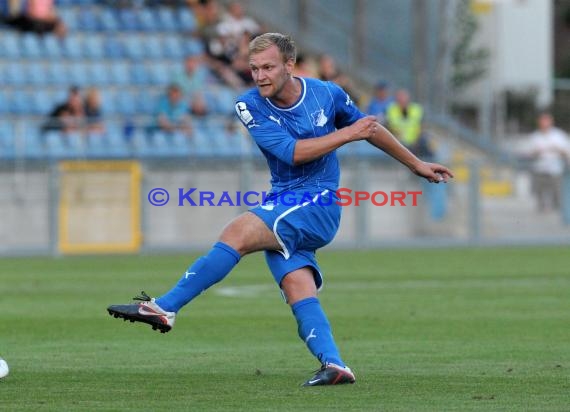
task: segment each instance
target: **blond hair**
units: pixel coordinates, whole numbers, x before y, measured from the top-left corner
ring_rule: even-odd
[[[297,53],[295,44],[290,36],[279,33],[264,33],[254,38],[249,44],[249,54],[252,55],[263,51],[274,45],[276,46],[283,57],[284,62],[291,60],[295,63]]]

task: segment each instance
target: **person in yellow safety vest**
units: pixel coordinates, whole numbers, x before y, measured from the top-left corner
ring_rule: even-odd
[[[401,89],[396,92],[395,98],[395,102],[389,106],[386,116],[387,121],[387,125],[391,132],[406,146],[411,149],[415,147],[419,141],[422,131],[423,109],[419,104],[410,101],[410,94],[406,89]]]

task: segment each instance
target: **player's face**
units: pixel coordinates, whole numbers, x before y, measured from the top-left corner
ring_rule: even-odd
[[[268,98],[277,97],[290,78],[294,65],[292,60],[284,63],[283,57],[276,46],[271,46],[265,50],[250,56],[249,61],[253,79],[258,89],[261,96]]]

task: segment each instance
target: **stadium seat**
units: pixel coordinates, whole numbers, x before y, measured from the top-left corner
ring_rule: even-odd
[[[166,7],[158,7],[155,12],[155,15],[157,18],[158,25],[160,30],[165,31],[178,31],[178,24],[175,15],[174,11],[170,8]]]
[[[83,62],[79,63],[74,63],[70,65],[69,78],[70,83],[84,87],[92,85],[92,80],[90,76],[91,63]]]
[[[156,36],[146,36],[144,41],[145,43],[145,58],[153,60],[158,60],[163,59],[168,57],[166,54],[164,46],[162,41],[160,37]]]
[[[139,28],[144,31],[150,32],[158,30],[158,24],[156,20],[153,12],[148,8],[144,8],[139,11],[138,20],[139,18]]]
[[[204,46],[202,42],[196,39],[190,38],[185,38],[183,41],[185,55],[192,55],[203,54],[204,52]]]
[[[58,9],[58,14],[65,24],[69,32],[76,32],[79,28],[77,16],[75,8],[67,7],[63,7],[65,8]]]
[[[92,32],[98,31],[101,27],[99,23],[99,17],[95,9],[90,7],[83,7],[78,10],[77,16],[77,20],[78,30]]]
[[[158,100],[158,96],[147,91],[142,91],[139,97],[136,101],[136,108],[137,114],[145,115],[149,116],[153,115],[156,111],[156,103]]]
[[[84,56],[89,59],[93,59],[96,60],[104,58],[106,53],[105,48],[104,40],[102,36],[93,34],[90,34],[83,39]]]
[[[28,80],[28,83],[33,85],[40,86],[44,86],[49,84],[49,78],[47,74],[46,67],[42,63],[34,62],[26,65],[22,66],[22,68]]]
[[[26,33],[21,36],[21,45],[20,45],[23,58],[36,59],[44,57],[44,51],[42,43],[39,36],[35,34],[30,33]]]
[[[150,78],[147,69],[146,65],[143,63],[136,63],[131,66],[131,79],[134,84],[139,85],[146,85],[150,84]]]
[[[40,126],[37,124],[28,124],[26,121],[18,124],[21,129],[17,136],[22,141],[16,141],[16,154],[22,154],[26,157],[32,159],[45,158],[45,143],[44,136],[40,132]]]
[[[172,69],[171,69],[169,64],[162,62],[156,62],[151,63],[148,68],[149,72],[150,80],[153,85],[159,85],[166,86],[170,82]]]
[[[13,128],[12,123],[8,122],[0,122],[0,159],[8,159],[13,157],[15,153],[14,135],[15,135]]]
[[[30,110],[32,114],[44,116],[48,115],[50,111],[55,104],[53,98],[51,94],[48,90],[42,88],[38,88],[36,92],[32,93],[30,97]]]
[[[127,116],[134,116],[136,113],[136,97],[132,92],[124,90],[119,90],[115,96],[115,101],[116,109],[117,113]]]
[[[104,43],[105,57],[113,59],[119,59],[125,57],[124,50],[123,46],[120,41],[112,37],[108,36],[105,39]]]
[[[194,15],[188,8],[184,8],[178,12],[179,26],[180,31],[188,33],[194,32],[197,27],[196,20]]]
[[[59,39],[55,36],[50,34],[45,36],[43,40],[44,46],[44,53],[46,58],[51,59],[57,59],[61,57],[64,53],[62,45]]]
[[[137,13],[133,9],[129,8],[123,8],[118,10],[117,14],[117,18],[119,23],[120,29],[124,31],[135,31],[139,29],[139,25]]]
[[[57,62],[53,61],[46,64],[46,74],[47,80],[50,84],[58,86],[67,85],[69,81],[67,74],[67,65]]]
[[[164,37],[163,48],[164,56],[171,59],[175,59],[182,60],[185,56],[185,50],[184,45],[178,35],[169,34]]]
[[[3,30],[0,34],[0,42],[2,45],[2,49],[1,56],[13,59],[22,57],[21,49],[19,39],[20,36],[16,33]]]
[[[100,21],[101,30],[105,32],[109,32],[113,33],[119,31],[119,22],[113,10],[109,8],[102,8],[99,15]]]
[[[125,86],[129,84],[131,79],[130,74],[130,65],[125,62],[121,62],[115,61],[110,64],[109,69],[110,80],[112,84],[119,86]]]
[[[98,87],[98,88],[109,85],[111,82],[107,64],[102,62],[95,62],[88,65],[87,66],[88,73],[87,74],[90,80],[90,85]]]
[[[19,63],[11,62],[4,66],[2,83],[14,86],[21,86],[26,84],[27,82],[26,76]]]
[[[45,133],[42,137],[45,142],[46,151],[48,156],[53,159],[60,159],[65,157],[68,155],[68,151],[62,135],[59,131],[50,131]]]
[[[127,57],[133,60],[141,60],[146,57],[146,53],[147,47],[146,43],[140,36],[136,35],[129,35],[124,38],[122,43],[124,48],[126,57]]]
[[[107,152],[108,156],[116,158],[120,158],[129,157],[131,153],[131,150],[124,137],[123,128],[120,124],[109,124],[106,132],[107,148]]]
[[[79,36],[75,35],[68,35],[62,42],[64,52],[64,56],[70,59],[78,60],[84,57],[83,47],[82,42]]]

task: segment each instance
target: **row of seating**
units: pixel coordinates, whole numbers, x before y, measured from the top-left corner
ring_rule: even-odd
[[[84,6],[80,7],[60,7],[59,15],[71,31],[89,31],[93,32],[100,31],[107,32],[128,31],[151,32],[159,31],[166,32],[181,32],[190,33],[195,31],[197,26],[195,17],[189,8],[172,8],[166,7],[144,8],[122,8],[116,9],[109,7]]]
[[[118,125],[108,127],[105,133],[89,133],[73,132],[65,134],[55,131],[40,133],[39,129],[25,128],[26,132],[22,134],[16,134],[10,124],[0,126],[0,159],[26,158],[31,159],[49,158],[54,159],[77,158],[124,158],[133,157],[142,158],[165,157],[210,156],[234,156],[257,153],[252,150],[251,142],[243,136],[239,129],[227,129],[223,122],[216,123],[208,122],[202,123],[198,122],[195,127],[191,136],[187,136],[182,133],[166,133],[159,131],[148,133],[140,128],[136,130],[129,136],[125,136],[123,129]]]
[[[151,89],[143,88],[139,90],[131,88],[100,88],[102,110],[105,116],[110,117],[116,116],[155,115],[160,97],[164,92],[164,87]],[[42,88],[34,91],[15,89],[0,90],[0,115],[17,115],[22,116],[26,115],[45,116],[58,104],[65,100],[67,91],[63,90],[53,91],[49,89]],[[234,91],[225,87],[211,87],[203,90],[202,94],[210,114],[233,115],[236,95]]]
[[[13,86],[38,86],[47,87],[51,86],[82,85],[88,85],[101,87],[116,86],[122,87],[133,86],[165,86],[172,81],[175,76],[183,70],[181,62],[175,63],[167,61],[147,63],[109,62],[105,61],[91,63],[77,62],[36,62],[28,64],[23,64],[16,62],[2,63],[0,60],[0,84],[2,88]]]
[[[123,34],[119,35],[89,34],[71,33],[62,40],[51,34],[43,37],[30,33],[20,33],[9,31],[1,31],[0,36],[0,41],[2,45],[0,49],[0,58],[19,59],[53,59],[64,58],[76,60],[125,59],[140,61],[144,60],[165,59],[180,60],[189,55],[203,53],[203,45],[201,41],[195,38],[182,36],[178,34]]]
[[[15,126],[9,123],[0,123],[0,160],[21,159],[62,159],[85,158],[150,158],[195,157],[199,158],[248,156],[261,157],[261,153],[254,146],[251,139],[245,136],[241,127],[228,129],[226,119],[210,119],[205,121],[197,121],[191,137],[178,133],[169,134],[159,131],[148,133],[140,127],[127,135],[119,124],[109,125],[105,133],[96,133],[86,134],[77,132],[66,134],[55,132],[40,133],[39,128],[22,125],[20,134],[14,131]],[[366,142],[361,141],[341,147],[337,152],[340,157],[357,156],[361,157],[384,158],[385,154]]]

